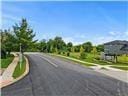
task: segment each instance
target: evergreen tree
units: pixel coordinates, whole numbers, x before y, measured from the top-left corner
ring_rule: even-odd
[[[19,47],[21,43],[22,48],[22,52],[27,50],[28,48],[28,51],[31,47],[37,40],[33,40],[34,36],[35,38],[35,33],[34,35],[33,31],[29,26],[26,19],[22,19],[21,23],[19,24],[15,24],[15,26],[13,26],[13,30],[17,41],[18,47]]]

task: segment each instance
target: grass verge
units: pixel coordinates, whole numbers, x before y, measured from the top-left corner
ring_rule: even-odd
[[[95,66],[95,65],[87,63],[85,63],[85,62],[75,58],[71,57],[69,57],[61,55],[53,54],[49,54],[52,55],[62,58],[67,59],[68,59],[72,61],[76,62],[82,65],[90,67],[88,66]]]
[[[111,67],[123,70],[128,71],[128,67],[120,66],[111,66]]]
[[[23,61],[20,69],[20,63],[19,61],[15,69],[13,74],[13,78],[16,78],[20,76],[25,72],[26,68],[26,61],[24,57],[23,56]]]
[[[9,57],[8,55],[6,59],[0,59],[1,61],[0,60],[1,64],[1,66],[0,64],[1,68],[7,68],[9,64],[13,61],[14,57],[14,55],[10,55]]]
[[[118,56],[118,62],[116,63],[110,61],[100,60],[100,55],[98,54],[97,53],[94,57],[94,54],[90,53],[86,53],[86,58],[84,59],[80,59],[80,53],[78,52],[72,53],[74,52],[70,52],[70,55],[68,57],[75,58],[76,59],[87,62],[92,63],[94,63],[100,65],[115,65],[124,66],[128,66],[128,59],[127,61],[128,57],[123,58],[123,56]],[[57,54],[59,55],[66,56],[67,58],[67,55],[65,54]],[[124,61],[124,59],[125,59],[125,60]]]

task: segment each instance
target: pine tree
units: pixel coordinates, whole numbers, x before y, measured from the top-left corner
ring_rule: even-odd
[[[17,40],[18,47],[19,47],[21,43],[22,48],[22,52],[27,50],[28,48],[28,51],[30,47],[31,49],[31,46],[38,40],[33,40],[34,36],[35,38],[35,33],[34,35],[33,31],[29,26],[26,19],[22,19],[21,23],[19,24],[15,24],[15,26],[13,26],[13,30],[16,38]]]

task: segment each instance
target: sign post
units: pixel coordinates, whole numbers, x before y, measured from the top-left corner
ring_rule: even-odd
[[[20,61],[19,59],[20,63],[20,68],[21,70],[22,62],[22,53],[21,42],[20,45],[20,59],[19,57]]]

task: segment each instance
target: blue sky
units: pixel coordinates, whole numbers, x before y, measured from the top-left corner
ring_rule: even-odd
[[[56,36],[61,36],[64,40],[66,42],[72,41],[75,45],[78,44],[85,42],[90,41],[94,44],[99,44],[113,40],[128,40],[128,27],[127,22],[128,22],[127,18],[128,12],[128,2],[83,2],[49,2],[36,1],[32,2],[33,1],[25,2],[26,1],[18,2],[9,2],[5,1],[7,2],[2,2],[2,29],[9,28],[16,23],[20,22],[21,18],[26,18],[36,34],[35,40],[36,39],[40,39],[38,40],[45,39],[53,38]]]

